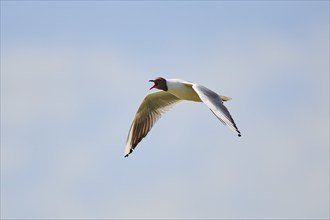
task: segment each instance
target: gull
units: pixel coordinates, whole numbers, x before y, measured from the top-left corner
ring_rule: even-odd
[[[194,83],[178,79],[166,79],[158,76],[155,80],[148,80],[154,83],[150,90],[155,88],[163,91],[152,93],[146,96],[142,102],[136,113],[130,128],[127,139],[124,153],[126,158],[130,154],[131,154],[138,144],[148,133],[156,122],[162,115],[164,113],[177,103],[184,100],[198,102],[203,102],[222,123],[230,129],[238,134],[239,138],[241,134],[228,110],[223,103],[231,99],[230,97],[219,95],[211,90],[201,85]]]

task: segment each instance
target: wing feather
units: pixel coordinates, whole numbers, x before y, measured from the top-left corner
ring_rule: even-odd
[[[236,125],[231,115],[228,110],[223,103],[224,102],[220,99],[218,94],[209,89],[205,87],[200,85],[194,84],[192,87],[198,95],[203,102],[203,103],[207,105],[216,117],[225,125],[235,132],[237,132],[239,137],[241,134]]]
[[[175,104],[181,100],[173,95],[169,93],[164,91],[154,93],[150,94],[145,97],[136,113],[128,134],[125,150],[125,157],[132,153],[135,148],[142,139],[146,136],[153,126],[162,115],[164,113],[168,110]]]

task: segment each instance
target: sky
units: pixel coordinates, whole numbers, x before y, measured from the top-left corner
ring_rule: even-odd
[[[329,219],[329,1],[21,1],[1,1],[1,219],[123,219],[127,218],[154,219],[166,218],[187,219]],[[159,77],[183,79],[201,84],[220,94],[232,97],[226,104],[242,134],[241,138],[227,128],[201,103],[186,102],[180,103],[162,117],[129,157],[124,159],[124,147],[129,128],[136,111],[152,84],[148,80]]]

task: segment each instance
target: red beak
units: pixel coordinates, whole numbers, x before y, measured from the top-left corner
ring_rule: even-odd
[[[154,85],[148,90],[150,90],[158,86],[158,82],[157,84],[154,80],[149,80],[149,82],[154,82]]]

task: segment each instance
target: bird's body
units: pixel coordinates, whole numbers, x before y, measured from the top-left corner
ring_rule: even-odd
[[[202,102],[200,98],[193,88],[192,89],[193,83],[177,79],[169,79],[167,80],[166,80],[168,88],[168,92],[172,94],[178,98],[182,100],[200,102]]]
[[[231,99],[230,97],[225,96],[221,96],[209,89],[198,84],[178,79],[166,79],[159,77],[154,80],[149,80],[155,83],[150,89],[156,88],[164,91],[162,91],[150,94],[145,97],[137,112],[130,128],[125,149],[125,158],[129,155],[141,140],[145,137],[156,121],[160,118],[162,114],[172,106],[180,101],[185,101],[204,102],[219,120],[232,130],[238,133],[238,136],[241,136],[240,132],[226,107],[222,103]]]

